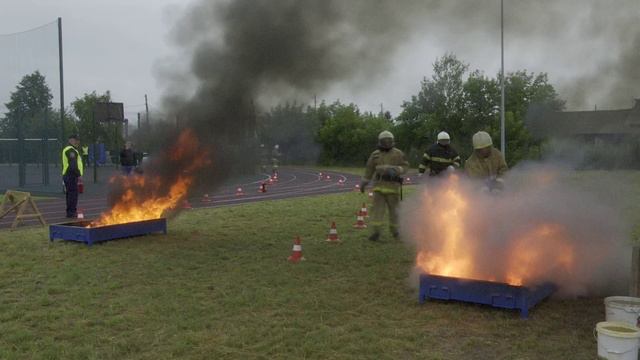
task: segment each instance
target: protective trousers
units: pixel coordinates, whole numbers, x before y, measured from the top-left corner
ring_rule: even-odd
[[[66,191],[66,217],[75,217],[77,213],[78,193],[78,177],[71,175],[64,175],[63,179]]]
[[[373,204],[371,214],[372,219],[371,223],[374,233],[379,233],[384,223],[385,210],[389,209],[389,219],[390,221],[389,228],[393,236],[397,236],[398,230],[398,218],[397,209],[400,201],[399,194],[391,193],[387,193],[385,194],[380,192],[374,191]]]

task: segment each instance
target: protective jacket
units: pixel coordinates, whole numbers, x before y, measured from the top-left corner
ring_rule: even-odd
[[[443,145],[436,143],[429,147],[423,156],[422,162],[419,166],[419,172],[423,173],[428,170],[430,175],[434,176],[445,170],[450,166],[453,166],[459,169],[461,160],[456,150],[451,145]]]
[[[68,145],[63,149],[62,154],[62,175],[72,175],[78,177],[83,175],[83,163],[79,152],[74,146]]]
[[[394,147],[388,150],[379,149],[374,151],[370,156],[367,162],[365,173],[363,180],[365,182],[374,181],[373,191],[385,194],[399,194],[402,181],[401,175],[405,174],[408,168],[409,164],[402,151]]]
[[[489,179],[501,179],[508,169],[506,162],[503,155],[499,150],[492,148],[491,155],[487,158],[481,158],[474,152],[471,156],[465,163],[465,170],[468,175],[473,178],[486,180]]]

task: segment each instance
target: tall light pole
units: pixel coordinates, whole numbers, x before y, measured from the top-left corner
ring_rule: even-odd
[[[505,123],[505,89],[504,85],[505,81],[504,64],[504,0],[501,0],[501,103],[500,112],[501,134],[501,151],[503,155],[506,159],[506,146]]]

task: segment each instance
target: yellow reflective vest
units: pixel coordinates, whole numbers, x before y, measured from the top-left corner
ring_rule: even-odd
[[[67,156],[66,155],[67,151],[71,150],[75,152],[75,158],[77,163],[77,167],[79,171],[81,177],[83,174],[83,163],[80,154],[76,148],[73,146],[69,145],[63,149],[62,152],[62,175],[64,176],[66,173],[69,167],[69,160]]]

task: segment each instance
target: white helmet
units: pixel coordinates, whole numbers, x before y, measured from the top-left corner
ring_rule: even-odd
[[[378,135],[378,140],[381,140],[387,138],[391,138],[392,140],[394,139],[394,135],[389,131],[385,131],[387,130],[383,131]]]
[[[447,132],[443,131],[439,133],[438,133],[437,137],[437,141],[444,140],[450,140],[450,136]]]
[[[474,149],[482,149],[493,145],[491,136],[486,132],[484,131],[480,131],[473,135],[472,140],[473,145]]]

